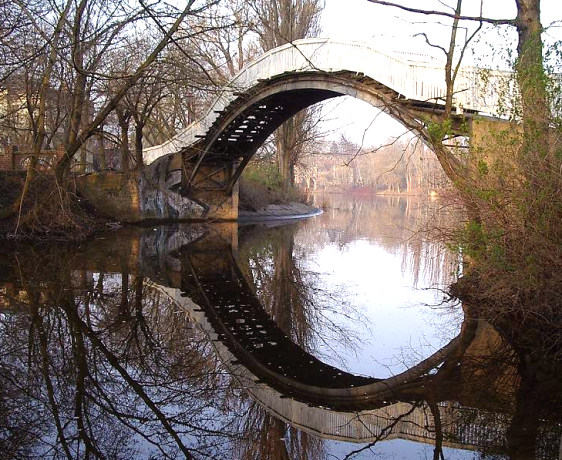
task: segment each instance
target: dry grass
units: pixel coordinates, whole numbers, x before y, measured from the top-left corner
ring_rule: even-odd
[[[271,204],[282,204],[292,202],[307,203],[305,195],[296,190],[291,190],[288,194],[284,194],[279,188],[266,185],[266,184],[254,179],[242,177],[240,182],[239,199],[239,203],[240,209],[254,212],[262,210]]]
[[[1,233],[5,236],[12,238],[52,239],[67,240],[79,240],[85,238],[92,233],[103,228],[104,222],[97,217],[92,210],[84,206],[79,197],[68,189],[57,184],[52,176],[40,176],[34,180],[25,196],[18,212],[1,221]],[[13,203],[14,196],[10,202]]]

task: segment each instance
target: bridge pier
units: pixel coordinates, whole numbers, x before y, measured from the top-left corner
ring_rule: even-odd
[[[230,192],[224,185],[228,183],[236,167],[235,163],[216,166],[206,165],[201,168],[196,177],[198,185],[189,191],[182,191],[182,185],[186,181],[181,155],[173,155],[139,171],[132,171],[127,173],[115,172],[105,172],[76,177],[77,192],[102,214],[122,222],[133,223],[156,220],[166,221],[171,220],[238,220],[239,188],[237,182]]]
[[[200,166],[194,179],[191,186],[187,189],[186,194],[195,201],[205,207],[204,219],[233,220],[238,220],[239,192],[239,186],[238,181],[233,185],[232,190],[229,190],[229,185],[237,167],[238,161],[231,161],[218,164],[205,164]],[[186,174],[182,174],[182,185],[183,187],[187,180]]]
[[[476,175],[480,183],[487,184],[487,187],[512,187],[510,181],[517,180],[514,174],[520,169],[515,160],[518,154],[518,150],[521,144],[522,131],[521,126],[512,121],[489,117],[474,117],[470,122],[469,132],[470,140],[470,168]]]

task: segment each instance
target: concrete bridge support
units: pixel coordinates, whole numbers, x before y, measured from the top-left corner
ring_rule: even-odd
[[[479,182],[484,188],[489,187],[500,188],[513,187],[512,181],[519,181],[519,167],[516,161],[522,141],[522,132],[521,125],[511,121],[490,117],[475,117],[470,121],[469,128],[470,147],[469,154],[469,167],[474,171]]]
[[[156,220],[162,221],[171,220],[236,220],[238,216],[238,183],[228,191],[223,184],[228,184],[235,168],[234,162],[218,165],[203,165],[196,176],[198,186],[187,192],[181,187],[185,180],[181,155],[174,155],[165,161],[139,171],[132,171],[128,173],[108,172],[76,177],[77,192],[104,215],[122,222],[133,223]]]

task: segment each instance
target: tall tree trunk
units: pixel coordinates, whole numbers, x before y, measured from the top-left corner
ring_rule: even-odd
[[[282,181],[282,191],[286,195],[293,186],[293,173],[292,154],[293,150],[292,145],[294,145],[295,139],[295,133],[293,120],[289,120],[282,125],[278,129],[275,139],[277,158],[278,168]]]
[[[130,117],[130,113],[118,107],[116,111],[120,130],[120,141],[121,163],[121,170],[124,172],[128,172],[130,168],[129,165],[129,135]]]
[[[84,109],[86,95],[86,87],[87,81],[84,69],[84,62],[85,46],[81,37],[83,22],[83,17],[87,4],[87,0],[81,0],[76,11],[73,27],[73,44],[72,57],[74,69],[76,73],[73,88],[73,96],[72,105],[70,113],[70,121],[65,142],[66,147],[63,157],[59,162],[55,171],[55,176],[58,183],[62,184],[65,176],[71,165],[71,157],[82,147],[84,142],[80,142],[75,151],[71,153],[67,147],[71,145],[76,144],[82,123],[82,117]],[[62,161],[67,157],[69,161]]]
[[[518,87],[521,95],[524,142],[522,150],[523,155],[531,155],[535,161],[548,154],[548,126],[550,114],[547,91],[547,77],[545,73],[543,59],[543,44],[541,36],[543,29],[540,19],[540,0],[516,0],[518,11],[516,22],[518,37],[518,56],[516,67]]]
[[[194,0],[188,0],[184,8],[176,20],[166,32],[164,36],[150,54],[134,72],[124,80],[118,91],[106,102],[91,122],[86,125],[76,137],[74,141],[66,146],[64,155],[58,162],[55,171],[55,175],[58,180],[62,180],[70,165],[72,159],[81,146],[104,122],[111,112],[116,109],[119,103],[131,88],[135,85],[145,72],[153,63],[157,58],[160,53],[168,44],[186,17],[191,11]]]
[[[45,139],[46,133],[45,123],[46,117],[46,103],[47,93],[50,86],[51,75],[57,59],[57,50],[60,39],[72,2],[68,0],[58,19],[56,27],[54,31],[47,63],[41,83],[37,113],[37,119],[34,125],[34,134],[32,150],[32,155],[27,170],[25,182],[22,190],[11,211],[21,213],[21,209],[23,201],[29,189],[31,182],[35,179],[38,160]],[[30,114],[32,118],[34,114]]]
[[[267,51],[281,45],[314,35],[318,30],[319,19],[323,4],[318,0],[257,0],[252,3],[252,7],[257,16],[255,30],[258,35],[263,51]],[[303,143],[306,112],[301,112],[285,123],[278,129],[275,135],[276,152],[278,159],[278,169],[282,179],[282,189],[285,194],[294,186],[294,167]]]
[[[144,160],[143,157],[143,134],[144,124],[140,121],[136,121],[135,126],[135,153],[136,169],[142,168]]]
[[[106,170],[107,168],[107,161],[105,151],[105,137],[103,133],[103,124],[100,128],[100,131],[102,131],[99,135],[99,153],[98,151],[99,159],[99,166],[102,171]]]

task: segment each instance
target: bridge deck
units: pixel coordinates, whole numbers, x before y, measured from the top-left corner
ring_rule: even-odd
[[[414,104],[436,103],[443,100],[445,92],[444,64],[435,61],[417,62],[406,59],[402,55],[383,52],[366,43],[325,39],[304,39],[270,50],[248,65],[227,85],[202,118],[186,128],[166,143],[145,149],[144,154],[145,160],[148,164],[163,155],[177,152],[196,143],[201,137],[208,134],[219,117],[240,94],[249,90],[265,80],[288,73],[301,74],[313,72],[324,73],[348,72],[360,76],[365,76],[398,94],[401,99],[410,101]],[[460,108],[490,114],[497,112],[500,90],[511,78],[511,73],[487,70],[485,82],[481,77],[481,68],[465,67],[458,72],[455,89],[455,105]]]

